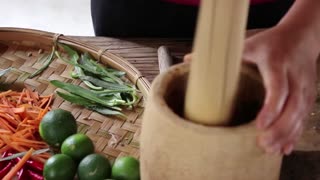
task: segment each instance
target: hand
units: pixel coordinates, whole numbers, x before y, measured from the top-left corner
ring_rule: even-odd
[[[256,119],[256,123],[257,127],[261,132],[258,137],[258,144],[268,153],[284,154],[289,155],[301,134],[303,129],[303,121],[307,116],[311,110],[313,105],[316,93],[316,61],[318,54],[318,50],[313,48],[312,44],[305,42],[303,35],[296,35],[277,28],[273,28],[268,30],[258,33],[246,39],[245,44],[244,57],[244,62],[253,64],[257,66],[262,76],[266,91],[266,95],[264,104]],[[191,54],[187,54],[184,58],[185,62],[191,62]]]
[[[284,154],[289,155],[301,134],[303,129],[303,121],[307,116],[311,110],[313,105],[316,93],[316,60],[318,55],[317,50],[313,49],[311,41],[307,41],[308,38],[304,37],[303,33],[298,33],[291,29],[275,27],[256,34],[246,39],[245,44],[245,48],[243,58],[245,62],[255,64],[258,68],[262,76],[266,92],[264,104],[256,119],[256,123],[257,127],[261,132],[258,137],[258,144],[268,153]]]

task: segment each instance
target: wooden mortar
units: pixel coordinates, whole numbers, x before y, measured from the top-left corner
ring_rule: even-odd
[[[257,131],[253,121],[263,101],[264,93],[264,89],[259,77],[247,68],[243,68],[241,75],[241,85],[239,91],[232,122],[238,122],[229,126],[207,126],[188,121],[182,117],[185,97],[186,82],[189,70],[189,65],[183,64],[171,67],[167,72],[161,74],[154,80],[148,100],[143,120],[141,136],[141,176],[142,180],[250,180],[278,180],[279,178],[282,156],[265,154],[256,144]]]

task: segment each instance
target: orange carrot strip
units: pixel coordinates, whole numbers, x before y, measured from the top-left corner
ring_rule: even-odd
[[[23,157],[9,172],[3,179],[4,180],[9,180],[13,179],[13,178],[17,173],[23,166],[32,155],[32,154],[34,151],[32,147]]]
[[[23,148],[25,147],[18,145],[20,144],[15,143],[11,143],[7,145],[11,146],[10,147],[18,152],[24,152],[28,149],[31,147]]]
[[[17,137],[13,137],[12,139],[18,142],[23,142],[31,144],[47,145],[46,144],[46,143],[42,141],[38,141],[34,140],[25,139]]]
[[[7,90],[9,91],[2,92],[0,93],[0,97],[3,97],[8,95],[13,92],[11,91],[13,90]]]
[[[16,124],[17,126],[19,122],[13,117],[8,114],[0,113],[0,117],[1,117],[6,120],[8,121],[6,122],[8,122],[16,126]]]
[[[24,107],[19,107],[15,108],[12,108],[13,113],[17,113],[15,114],[20,113],[21,113],[25,112],[26,108]]]
[[[17,104],[21,104],[22,102],[22,100],[25,94],[25,89],[23,89],[23,90],[20,94],[20,96],[17,102]]]
[[[12,132],[8,130],[2,129],[0,129],[0,134],[12,134]]]
[[[0,104],[0,108],[10,108],[10,106],[2,104]]]
[[[42,107],[48,102],[49,98],[46,98],[41,100],[41,105],[40,103],[39,107]]]
[[[15,132],[15,129],[11,126],[10,125],[7,121],[0,117],[0,123],[2,128],[8,130],[12,131],[10,132]]]
[[[40,149],[48,147],[45,145],[40,145],[32,144],[25,142],[16,142],[18,141],[11,143],[10,146],[16,148],[14,149],[19,149],[16,147],[24,147],[31,148],[31,147],[36,149]]]
[[[18,125],[17,127],[17,131],[20,131],[21,129],[21,125],[25,124],[27,122],[28,118],[29,117],[25,117]]]
[[[16,132],[13,136],[25,136],[27,134],[32,132],[32,129],[29,127],[30,128],[26,128],[22,130]]]
[[[13,137],[17,137],[26,139],[30,139],[34,140],[35,138],[34,134],[33,136],[34,132],[27,132],[24,134],[17,134],[19,135],[15,134],[11,136]]]
[[[22,92],[11,91],[1,92],[0,93],[0,152],[2,153],[8,150],[14,150],[20,152],[26,151],[31,148],[36,149],[48,148],[48,145],[39,138],[38,133],[38,128],[42,118],[51,108],[50,107],[53,99],[53,95],[43,96],[38,96],[40,94],[30,89],[25,88]],[[49,154],[38,156],[37,158],[44,162],[48,158],[52,155],[48,153]]]
[[[0,154],[2,154],[10,149],[11,147],[7,145],[6,145],[0,149]]]
[[[35,100],[37,99],[35,98],[34,97],[34,91],[32,89],[28,88],[26,88],[29,93],[30,97]]]

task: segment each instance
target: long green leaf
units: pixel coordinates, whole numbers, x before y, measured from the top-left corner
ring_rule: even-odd
[[[106,89],[115,90],[120,90],[133,91],[133,89],[125,85],[112,83],[106,82],[94,77],[90,76],[80,76],[79,78],[84,81],[88,81],[92,83],[97,86],[102,87]]]
[[[89,106],[93,104],[90,102],[91,101],[80,96],[72,94],[68,94],[57,91],[57,94],[64,99],[72,103],[83,106]]]
[[[63,48],[67,53],[69,55],[70,59],[71,62],[77,64],[78,59],[79,61],[79,56],[77,52],[70,47],[64,44],[59,43],[58,45],[62,47],[63,47]]]
[[[112,98],[111,102],[109,99],[104,99],[98,96],[94,93],[89,90],[86,89],[79,86],[68,83],[61,82],[56,80],[51,80],[53,81],[50,81],[53,85],[69,92],[73,94],[75,94],[82,97],[95,102],[102,105],[112,108],[115,108],[115,102]]]
[[[114,75],[118,77],[122,77],[126,74],[125,72],[110,68],[107,68],[96,61],[92,59],[92,57],[88,54],[90,53],[85,52],[80,60],[82,62],[91,66],[95,67],[97,71],[103,72],[105,71]]]
[[[102,107],[98,105],[88,101],[88,100],[79,96],[72,94],[68,94],[60,92],[57,92],[58,95],[64,99],[72,103],[83,106],[89,109],[97,112],[104,115],[116,115],[124,117],[126,117],[124,114],[118,111],[109,109],[104,107]]]
[[[97,75],[103,76],[107,76],[109,77],[120,84],[124,83],[123,82],[122,80],[111,73],[104,69],[104,67],[97,63],[94,63],[90,62],[89,55],[82,55],[80,59],[81,63],[78,62],[79,58],[79,56],[77,52],[70,47],[66,45],[59,43],[59,47],[60,46],[67,52],[70,57],[70,60],[67,60],[61,57],[58,51],[55,52],[58,58],[66,62],[75,66],[78,66],[87,71],[93,73]]]
[[[99,106],[94,107],[94,106],[92,107],[88,107],[88,109],[90,109],[104,115],[111,115],[120,116],[124,118],[126,118],[126,116],[122,113],[119,111],[112,110],[107,108],[97,107]]]
[[[80,64],[81,64],[87,69],[91,69],[91,70],[96,72],[97,75],[102,76],[106,76],[110,78],[115,82],[120,83],[118,84],[122,84],[124,83],[120,78],[109,72],[105,69],[105,67],[96,62],[92,60],[91,61],[88,53],[84,53],[81,57],[80,60]]]
[[[44,62],[44,65],[36,71],[29,76],[29,78],[32,78],[38,75],[44,71],[46,69],[47,69],[54,59],[54,57],[55,47],[53,47],[51,52],[50,54]]]
[[[86,76],[85,75],[83,71],[80,67],[76,66],[75,65],[74,70],[71,75],[71,77],[76,78],[78,78],[82,76]],[[84,80],[83,79],[84,84],[86,84],[90,89],[97,90],[101,90],[104,88],[97,86],[93,85],[91,82]]]

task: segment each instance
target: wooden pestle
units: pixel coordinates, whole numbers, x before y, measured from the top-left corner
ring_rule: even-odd
[[[190,120],[199,123],[209,125],[228,125],[233,107],[233,101],[237,88],[240,71],[241,61],[244,41],[247,16],[248,14],[249,0],[202,0],[201,3],[195,39],[193,49],[192,59],[188,83],[187,87],[184,111],[185,117]]]

